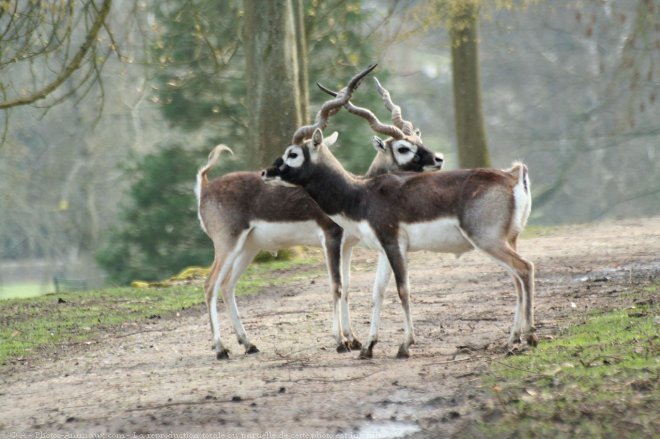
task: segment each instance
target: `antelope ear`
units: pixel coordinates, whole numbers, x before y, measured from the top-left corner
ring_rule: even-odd
[[[313,133],[312,138],[312,145],[315,149],[319,147],[323,142],[323,136],[321,130],[318,128],[316,128]]]
[[[386,152],[385,142],[380,138],[377,136],[373,136],[371,140],[372,140],[372,144],[375,149],[380,152]]]
[[[338,138],[339,133],[336,131],[329,136],[324,139],[324,141],[325,145],[329,147],[333,146],[336,142]]]

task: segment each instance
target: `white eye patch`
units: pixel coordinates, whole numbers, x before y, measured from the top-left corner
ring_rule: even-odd
[[[284,163],[293,168],[298,168],[302,166],[304,161],[304,156],[302,148],[299,146],[289,146],[285,152],[282,158],[283,158]]]
[[[417,150],[417,146],[405,140],[398,140],[392,143],[392,152],[395,159],[398,164],[401,165],[411,162],[415,156]]]

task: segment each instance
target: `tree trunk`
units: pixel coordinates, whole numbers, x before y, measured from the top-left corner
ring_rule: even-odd
[[[289,145],[293,133],[302,123],[301,104],[298,73],[298,62],[293,13],[292,0],[272,0],[268,1],[244,0],[245,14],[244,40],[246,57],[247,103],[249,116],[248,123],[248,140],[252,153],[252,164],[261,167],[272,163],[283,151],[285,146]]]
[[[302,122],[305,124],[310,122],[309,105],[309,92],[307,39],[305,34],[304,7],[304,0],[293,0],[293,10],[295,30],[295,34],[298,62],[299,84]]]
[[[455,119],[459,164],[463,168],[486,167],[491,166],[490,156],[486,140],[481,103],[481,96],[479,74],[478,41],[477,31],[479,10],[477,4],[471,1],[454,2],[451,20],[452,66]]]

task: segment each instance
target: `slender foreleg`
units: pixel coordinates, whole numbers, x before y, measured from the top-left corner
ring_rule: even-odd
[[[364,359],[368,359],[373,357],[373,348],[378,340],[378,334],[380,319],[381,308],[386,288],[390,280],[392,272],[387,256],[383,253],[379,254],[376,277],[373,287],[372,308],[372,314],[369,334],[365,344],[362,348],[359,358]]]
[[[343,230],[338,228],[329,231],[325,231],[321,238],[321,243],[324,251],[330,282],[333,307],[333,313],[332,332],[336,342],[337,352],[349,352],[350,348],[348,340],[344,336],[344,332],[342,328],[342,315],[341,299],[343,295],[341,265],[341,251]]]
[[[399,245],[386,248],[388,258],[393,271],[398,293],[404,313],[404,338],[397,354],[397,358],[409,358],[409,348],[415,341],[413,324],[410,306],[410,294],[409,283],[404,245]]]
[[[342,243],[341,256],[342,293],[341,300],[342,327],[344,338],[348,340],[349,346],[351,350],[356,350],[361,349],[362,345],[355,335],[351,322],[348,295],[350,280],[350,270],[353,247],[357,244],[358,240],[351,237],[345,237]]]
[[[250,342],[241,320],[235,297],[235,287],[240,277],[251,262],[258,252],[258,249],[245,247],[236,257],[231,270],[231,274],[227,279],[225,285],[222,286],[223,294],[223,298],[228,308],[230,316],[238,341],[245,349],[247,354],[251,354],[259,352],[258,348],[254,344]]]

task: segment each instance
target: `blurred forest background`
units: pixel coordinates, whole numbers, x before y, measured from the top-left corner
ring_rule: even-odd
[[[422,130],[426,146],[444,153],[447,169],[483,163],[503,168],[520,159],[530,167],[534,200],[531,223],[542,225],[586,222],[611,218],[657,215],[660,211],[660,1],[656,0],[480,0],[275,0],[70,0],[37,2],[2,0],[0,4],[0,286],[30,281],[50,290],[53,277],[82,280],[90,286],[164,277],[190,264],[208,265],[212,260],[212,244],[199,228],[192,189],[196,171],[216,143],[226,143],[238,154],[224,158],[215,176],[236,169],[258,169],[283,151],[296,127],[311,120],[326,96],[314,87],[316,81],[337,89],[360,68],[377,61],[375,73],[412,122]],[[349,170],[363,172],[375,154],[368,140],[373,134],[363,120],[342,111],[331,119],[327,132],[340,131],[338,155]],[[390,119],[369,77],[354,94],[353,103],[371,108],[383,120]]]

